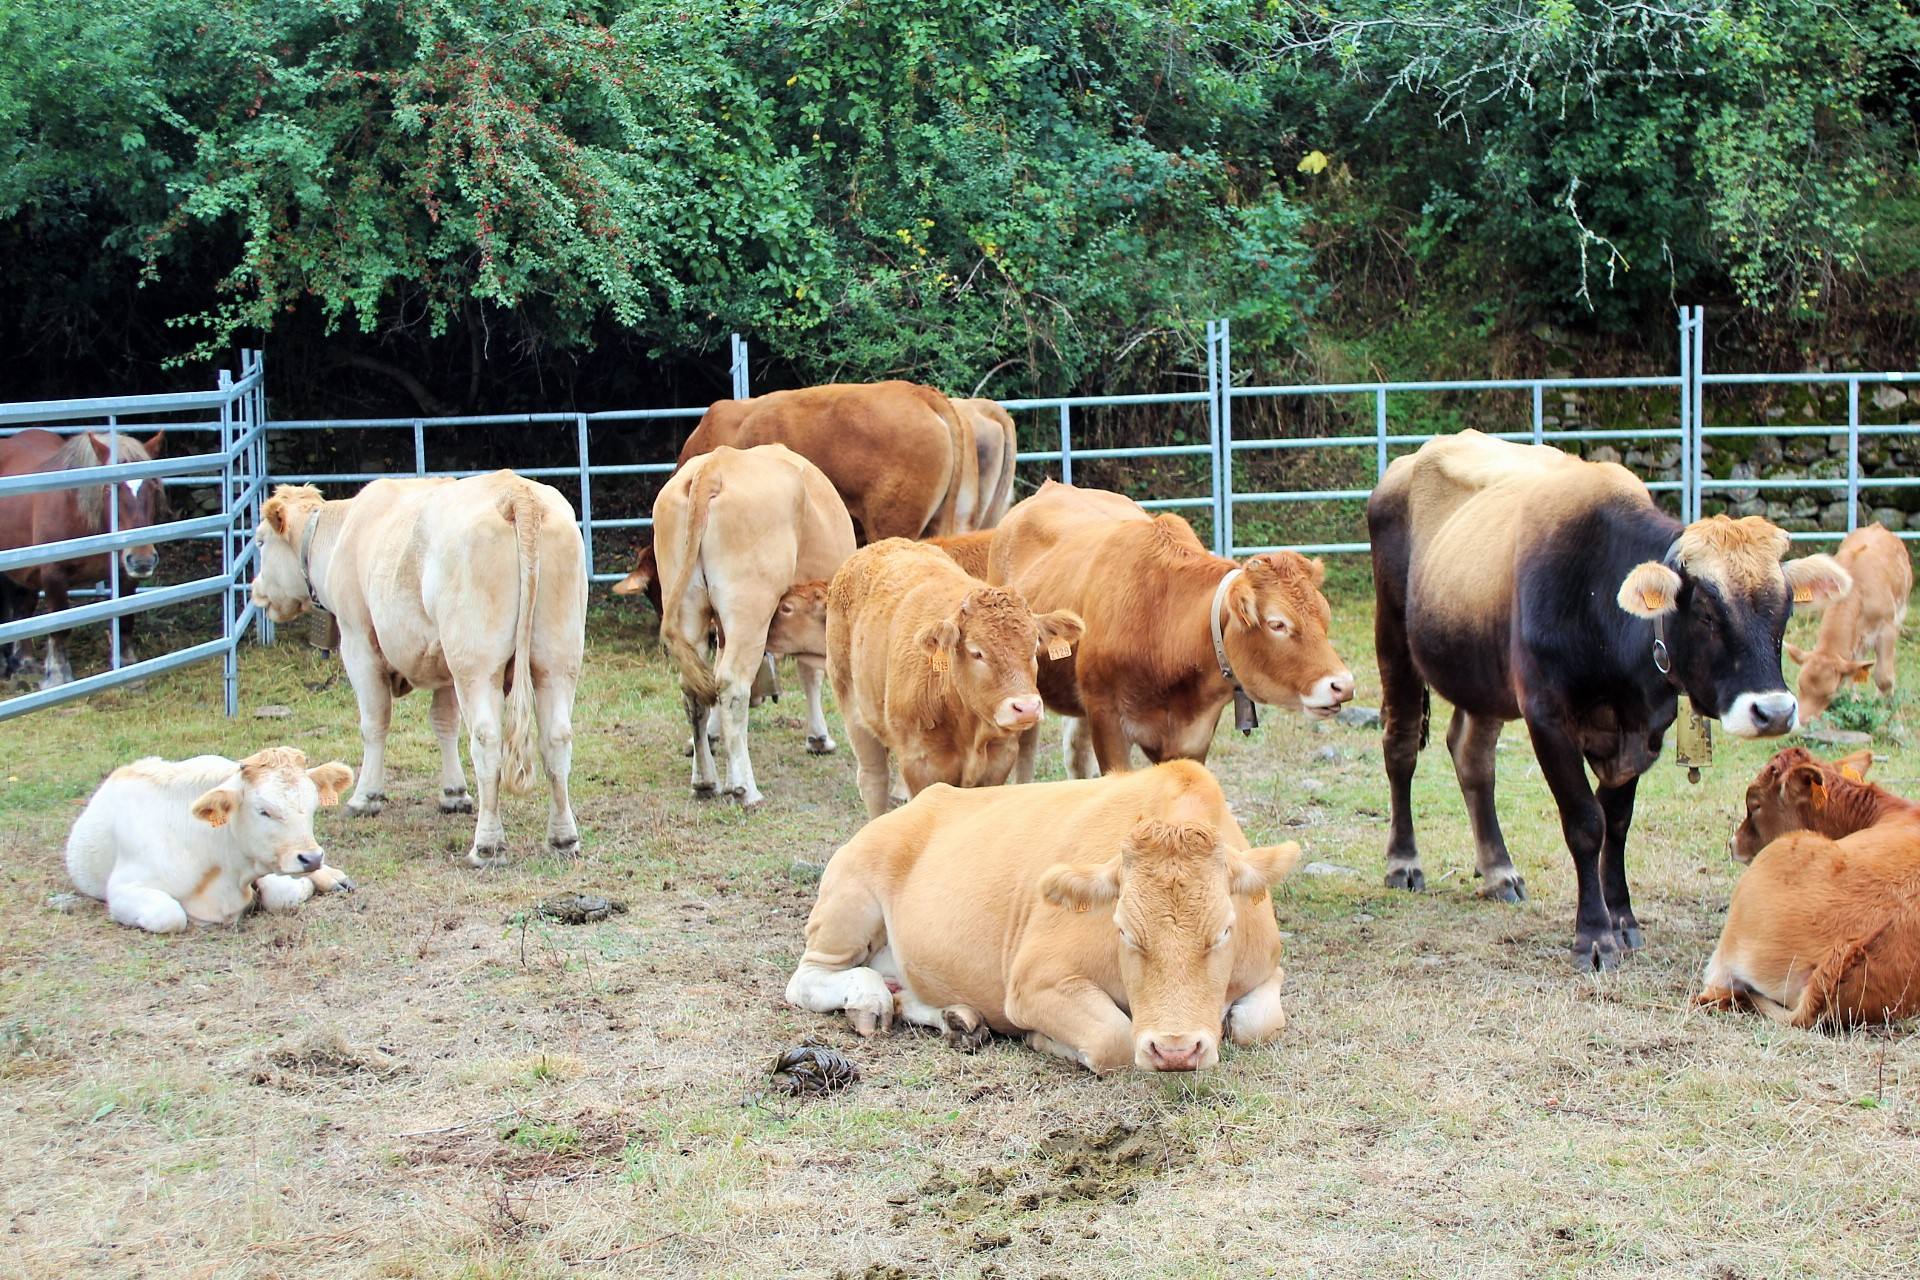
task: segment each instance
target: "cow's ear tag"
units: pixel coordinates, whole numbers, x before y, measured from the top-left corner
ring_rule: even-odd
[[[1841,767],[1841,774],[1843,778],[1855,782],[1864,782],[1864,776],[1851,765],[1846,765]]]
[[[1057,637],[1049,641],[1046,652],[1049,659],[1055,661],[1062,660],[1072,655],[1072,643],[1064,638]]]
[[[1798,605],[1802,605],[1812,603],[1814,599],[1814,593],[1811,585],[1800,585],[1795,588],[1793,602]]]
[[[928,660],[931,667],[936,673],[944,673],[949,667],[949,658],[945,649],[941,648],[930,655]]]
[[[1856,670],[1853,677],[1853,682],[1857,684],[1864,684],[1868,682],[1868,672],[1864,669]]]
[[[1641,595],[1642,606],[1651,613],[1664,610],[1668,603],[1665,594],[1656,590],[1642,590]]]

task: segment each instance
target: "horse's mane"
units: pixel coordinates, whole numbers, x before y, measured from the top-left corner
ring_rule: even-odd
[[[97,433],[83,432],[71,438],[51,458],[43,470],[50,471],[84,469],[104,464],[95,447],[95,440],[105,446],[108,438]],[[83,486],[72,491],[80,519],[89,523],[101,521],[105,516],[106,486]],[[152,457],[142,442],[128,435],[116,435],[117,461],[129,463],[151,461]]]

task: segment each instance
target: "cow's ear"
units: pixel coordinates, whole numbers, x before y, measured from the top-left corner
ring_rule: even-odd
[[[1804,805],[1816,812],[1824,809],[1826,802],[1826,788],[1825,777],[1820,766],[1812,764],[1796,765],[1785,777],[1782,784],[1782,790],[1787,799],[1795,805]]]
[[[1674,612],[1683,583],[1679,574],[1662,562],[1642,562],[1626,576],[1617,595],[1617,602],[1623,610],[1638,617],[1653,619]]]
[[[351,787],[353,782],[353,773],[350,767],[341,762],[333,761],[308,769],[308,775],[317,787],[319,794],[319,803],[323,806],[331,806],[337,803],[341,795]]]
[[[1227,616],[1238,619],[1245,627],[1258,628],[1261,624],[1256,590],[1248,575],[1244,574],[1229,587],[1226,604]]]
[[[1249,895],[1256,894],[1284,879],[1293,869],[1299,860],[1301,849],[1298,843],[1290,841],[1274,846],[1253,848],[1241,853],[1230,853],[1228,861],[1230,892],[1235,895]]]
[[[1039,883],[1039,892],[1049,903],[1078,912],[1084,912],[1094,907],[1110,903],[1118,897],[1122,861],[1117,857],[1105,863],[1088,865],[1056,864],[1044,873]]]
[[[1834,762],[1834,766],[1839,770],[1842,776],[1854,781],[1865,781],[1868,772],[1874,764],[1874,753],[1871,747],[1861,749]]]
[[[957,646],[961,636],[960,628],[956,618],[950,617],[924,626],[916,635],[915,642],[929,657],[938,655]]]
[[[276,492],[266,500],[262,508],[262,520],[274,533],[283,537],[287,536],[287,515],[288,503],[284,495]]]
[[[1788,641],[1784,646],[1787,655],[1798,665],[1803,666],[1807,665],[1810,656],[1809,652]]]
[[[1829,555],[1817,554],[1785,562],[1782,566],[1796,605],[1814,608],[1820,608],[1847,595],[1852,587],[1851,574]]]
[[[1060,610],[1036,616],[1039,651],[1051,659],[1060,660],[1070,656],[1074,647],[1084,636],[1085,626],[1081,617],[1072,611]]]
[[[159,458],[162,454],[165,438],[165,432],[163,428],[143,443],[143,448],[150,458]]]
[[[612,593],[623,596],[644,592],[652,576],[637,568],[612,586]]]
[[[193,816],[213,827],[222,827],[229,821],[238,808],[239,794],[234,786],[224,785],[208,791],[193,802],[191,809]]]

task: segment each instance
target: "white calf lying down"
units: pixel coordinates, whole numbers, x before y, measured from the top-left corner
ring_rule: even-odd
[[[269,910],[287,910],[319,893],[353,888],[342,869],[328,865],[311,827],[315,807],[335,804],[354,781],[350,767],[335,761],[307,769],[305,753],[294,747],[267,748],[239,762],[210,754],[175,763],[151,756],[116,770],[94,794],[72,830],[67,847],[68,872],[80,893],[105,901],[115,922],[159,933],[182,931],[190,922],[229,925],[257,902]]]

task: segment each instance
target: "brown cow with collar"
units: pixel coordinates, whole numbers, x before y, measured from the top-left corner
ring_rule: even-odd
[[[993,533],[988,580],[1017,589],[1038,608],[1070,608],[1086,620],[1088,636],[1072,657],[1042,663],[1039,686],[1049,708],[1083,721],[1068,726],[1065,745],[1072,776],[1127,769],[1136,744],[1150,761],[1206,758],[1222,711],[1240,686],[1254,702],[1297,706],[1313,718],[1331,717],[1354,693],[1354,679],[1329,642],[1330,609],[1322,592],[1322,564],[1290,551],[1253,556],[1241,564],[1210,553],[1177,514],[1152,515],[1121,494],[1049,482],[1013,509]],[[1023,746],[1021,780],[1031,780],[1032,741]]]
[[[826,632],[829,673],[858,763],[859,788],[871,817],[887,811],[889,755],[895,756],[909,795],[942,781],[966,787],[1002,784],[1015,766],[1021,734],[1039,724],[1043,704],[1034,682],[1038,653],[1069,651],[1085,630],[1079,616],[1064,610],[1035,614],[1018,592],[991,587],[967,575],[944,552],[902,539],[887,539],[854,553],[836,573],[829,589]]]

